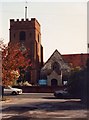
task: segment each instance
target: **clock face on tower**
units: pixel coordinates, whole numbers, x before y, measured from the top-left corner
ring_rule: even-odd
[[[20,49],[22,52],[26,51],[26,46],[25,48],[24,43],[21,43],[21,45]]]

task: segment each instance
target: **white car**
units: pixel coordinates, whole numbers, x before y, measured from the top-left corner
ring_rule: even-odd
[[[4,88],[4,94],[14,94],[12,95],[22,94],[22,89],[14,88],[10,87],[12,86],[8,86]]]

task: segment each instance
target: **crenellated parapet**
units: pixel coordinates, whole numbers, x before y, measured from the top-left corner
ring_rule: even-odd
[[[38,21],[34,18],[31,18],[31,20],[27,19],[26,20],[24,19],[20,19],[22,20],[18,19],[14,20],[16,19],[10,19],[10,23],[17,23],[26,22],[24,23],[29,22],[36,22],[40,25]]]
[[[25,28],[26,27],[30,28],[28,27],[32,28],[30,27],[36,27],[36,29],[40,29],[40,25],[38,21],[34,18],[31,18],[31,20],[27,19],[26,20],[22,18],[21,20],[19,19],[14,20],[16,19],[10,19],[10,23],[11,29],[12,27],[16,29],[16,27],[21,26]]]
[[[27,19],[26,20],[22,18],[21,20],[19,19],[14,20],[16,19],[10,19],[10,22],[18,22],[25,21],[23,22],[30,21],[32,20]]]

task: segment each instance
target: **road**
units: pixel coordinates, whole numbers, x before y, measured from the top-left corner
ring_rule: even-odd
[[[5,96],[5,97],[12,98],[48,98],[46,97],[51,98],[55,98],[53,94],[54,93],[23,93],[19,95],[8,95],[10,94],[6,95]]]
[[[21,95],[11,96],[5,96],[9,98],[8,99],[7,101],[3,101],[2,104],[2,120],[40,120],[38,119],[43,120],[45,119],[50,120],[56,120],[54,119],[61,120],[61,119],[63,120],[67,118],[69,120],[73,119],[74,120],[78,118],[84,119],[84,120],[88,118],[88,111],[86,109],[86,105],[85,107],[82,103],[81,105],[80,99],[56,99],[53,95],[52,93],[25,93]]]

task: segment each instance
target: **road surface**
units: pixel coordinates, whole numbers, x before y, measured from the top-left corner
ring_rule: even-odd
[[[53,95],[52,93],[29,93],[20,95],[12,96],[5,96],[8,97],[8,100],[2,102],[2,120],[45,120],[43,119],[52,120],[65,120],[67,117],[67,120],[77,120],[75,119],[84,120],[88,120],[88,112],[85,105],[81,104],[81,103],[80,99],[56,99]]]

